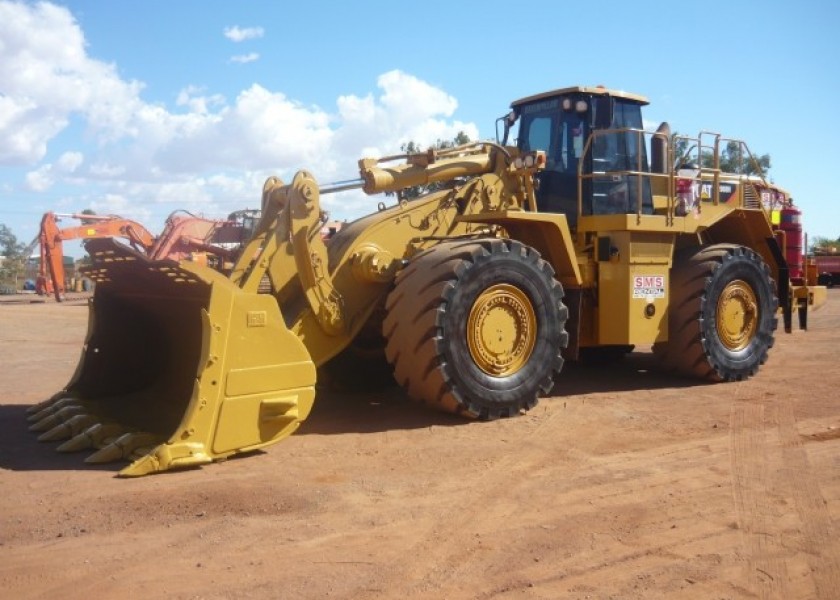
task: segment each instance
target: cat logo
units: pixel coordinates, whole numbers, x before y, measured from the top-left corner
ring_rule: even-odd
[[[731,184],[719,184],[719,198],[721,202],[726,202],[731,198],[735,191],[735,185]],[[700,196],[701,200],[708,200],[712,199],[712,190],[713,188],[711,183],[705,183],[701,185]]]

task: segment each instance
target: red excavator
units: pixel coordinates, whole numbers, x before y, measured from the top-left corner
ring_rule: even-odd
[[[249,238],[255,221],[259,218],[258,211],[243,210],[233,213],[226,219],[215,220],[197,216],[185,211],[175,211],[167,218],[163,231],[156,238],[141,224],[115,215],[63,214],[48,212],[43,216],[39,236],[41,261],[35,289],[40,295],[54,294],[57,301],[61,301],[65,292],[65,274],[63,260],[63,240],[117,237],[126,239],[131,246],[153,259],[191,260],[223,271],[231,266],[244,242]],[[60,229],[58,223],[63,217],[80,220],[82,225]]]
[[[241,247],[248,239],[259,217],[259,211],[243,210],[234,212],[226,219],[213,220],[200,217],[186,211],[175,211],[168,217],[163,230],[147,253],[153,259],[169,258],[177,261],[184,260],[201,263],[221,271],[231,267]]]
[[[54,294],[57,301],[61,301],[65,292],[65,274],[63,260],[63,244],[64,240],[115,237],[125,238],[136,249],[146,253],[154,244],[154,236],[144,227],[138,223],[114,215],[62,214],[48,212],[43,215],[39,234],[40,252],[39,274],[36,281],[36,292],[41,295]],[[81,220],[81,225],[61,229],[57,222],[64,218]]]

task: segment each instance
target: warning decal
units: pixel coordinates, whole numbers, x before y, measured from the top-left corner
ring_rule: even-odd
[[[633,276],[633,298],[643,298],[647,299],[654,298],[665,298],[665,276],[661,275],[645,275]]]

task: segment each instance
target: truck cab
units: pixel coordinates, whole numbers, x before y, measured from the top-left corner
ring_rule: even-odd
[[[516,145],[522,153],[538,150],[546,152],[546,168],[538,174],[537,206],[540,212],[566,213],[570,225],[574,230],[579,215],[597,215],[635,213],[649,214],[653,212],[650,183],[647,151],[639,133],[643,128],[641,108],[649,102],[642,96],[595,87],[569,87],[524,98],[512,103],[512,111],[505,119],[505,144],[512,125],[518,122]]]

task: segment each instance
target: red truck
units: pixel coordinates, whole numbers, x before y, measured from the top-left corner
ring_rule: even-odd
[[[830,287],[840,284],[840,254],[816,254],[809,258],[816,264],[816,271],[818,275],[818,285],[823,285]]]

